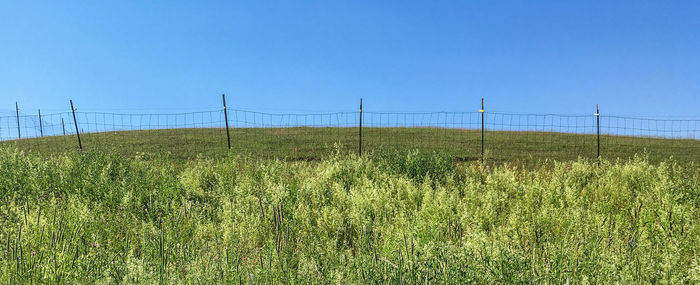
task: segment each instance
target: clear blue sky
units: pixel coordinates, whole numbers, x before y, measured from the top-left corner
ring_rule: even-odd
[[[700,1],[581,1],[577,4],[566,1],[149,1],[0,1],[0,112],[12,112],[17,100],[23,113],[66,111],[71,98],[79,109],[139,112],[146,109],[164,112],[220,108],[220,93],[228,94],[229,107],[273,112],[335,111],[356,110],[360,96],[364,98],[367,111],[475,111],[484,96],[489,110],[541,113],[592,114],[597,102],[607,114],[700,118]]]

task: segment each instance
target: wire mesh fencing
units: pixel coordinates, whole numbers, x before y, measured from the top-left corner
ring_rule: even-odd
[[[623,117],[619,116],[601,116],[601,132],[608,135],[601,139],[601,156],[609,159],[630,157],[636,154],[644,154],[649,156],[652,160],[656,161],[672,157],[677,161],[686,162],[700,162],[700,120],[691,120],[669,119],[662,120],[656,119]]]
[[[96,112],[75,112],[75,121],[71,112],[38,115],[0,116],[0,145],[19,148],[26,151],[44,153],[59,153],[78,149],[77,132],[85,149],[113,151],[127,155],[138,155],[144,153],[160,153],[184,159],[200,156],[215,157],[232,153],[269,158],[285,158],[303,160],[315,160],[332,153],[358,153],[361,144],[364,153],[382,149],[434,151],[446,153],[464,161],[484,159],[494,162],[590,159],[594,161],[599,155],[606,159],[628,158],[638,154],[647,155],[651,161],[658,161],[671,157],[680,162],[700,162],[700,120],[665,120],[612,116],[541,114],[526,114],[495,112],[432,112],[418,113],[396,112],[350,112],[283,114],[230,109],[170,114],[127,114]],[[362,138],[360,141],[360,119],[362,115]],[[226,117],[229,125],[227,137]]]
[[[80,134],[81,143],[84,149],[91,150],[114,151],[132,155],[144,153],[161,153],[186,157],[200,155],[213,155],[225,152],[226,142],[220,139],[221,135],[225,135],[223,111],[202,111],[197,112],[170,114],[126,114],[95,112],[75,112],[75,121],[71,112],[42,115],[41,120],[36,116],[0,117],[0,132],[4,144],[28,151],[47,153],[56,153],[78,149],[77,133]],[[20,127],[16,128],[18,118]],[[224,150],[220,150],[223,142]]]

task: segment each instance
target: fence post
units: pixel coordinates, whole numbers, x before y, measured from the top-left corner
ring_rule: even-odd
[[[21,139],[21,135],[20,124],[19,113],[18,104],[16,101],[16,111],[17,127],[18,135],[18,139]]]
[[[362,154],[362,119],[363,115],[362,110],[362,98],[360,98],[359,120],[359,154],[360,158]]]
[[[484,98],[482,98],[481,103],[481,108],[479,111],[481,114],[481,149],[482,163],[484,162],[485,154],[485,113],[484,102]]]
[[[65,125],[64,120],[65,119],[61,118],[62,124],[63,135],[65,136],[66,132],[65,131]]]
[[[598,103],[596,107],[596,111],[595,115],[596,117],[597,131],[597,158],[599,166],[600,164],[600,119],[599,104]]]
[[[225,98],[225,94],[222,94],[223,103],[223,107],[225,118],[226,131],[228,147],[229,151],[231,149],[230,136],[229,129],[229,125],[228,120],[226,103]]]
[[[70,100],[71,109],[73,117],[77,135],[79,146],[79,150],[81,151],[83,150],[79,131],[77,122],[75,112],[76,109],[74,108],[72,100]]]
[[[38,111],[39,116],[40,132],[40,136],[43,137],[43,127],[41,115],[40,108]]]

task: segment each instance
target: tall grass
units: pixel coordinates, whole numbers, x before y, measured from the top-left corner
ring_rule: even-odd
[[[197,159],[180,166],[156,159],[127,158],[101,153],[75,153],[47,159],[3,148],[0,152],[0,283],[138,283],[142,284],[211,283],[555,283],[700,283],[700,179],[697,167],[675,165],[671,160],[654,165],[639,157],[625,162],[551,162],[545,167],[527,170],[516,166],[482,166],[476,163],[455,165],[453,158],[429,153],[378,153],[361,157],[332,155],[319,162],[263,161],[234,156],[219,160]]]

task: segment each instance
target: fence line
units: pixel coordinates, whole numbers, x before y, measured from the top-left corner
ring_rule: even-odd
[[[581,157],[595,159],[599,156],[610,159],[629,157],[645,151],[652,159],[660,160],[673,155],[679,161],[700,162],[700,119],[657,119],[628,117],[599,114],[584,115],[530,114],[480,111],[470,112],[372,112],[364,111],[316,113],[269,113],[227,108],[221,110],[158,114],[137,114],[98,112],[63,112],[48,114],[20,115],[18,107],[16,116],[0,116],[0,145],[8,145],[39,152],[65,151],[78,148],[74,123],[86,149],[119,149],[125,152],[167,152],[183,156],[224,154],[228,150],[270,157],[284,157],[313,158],[335,151],[352,152],[382,148],[415,149],[446,152],[467,160],[487,159],[496,161],[544,159],[574,159]]]

